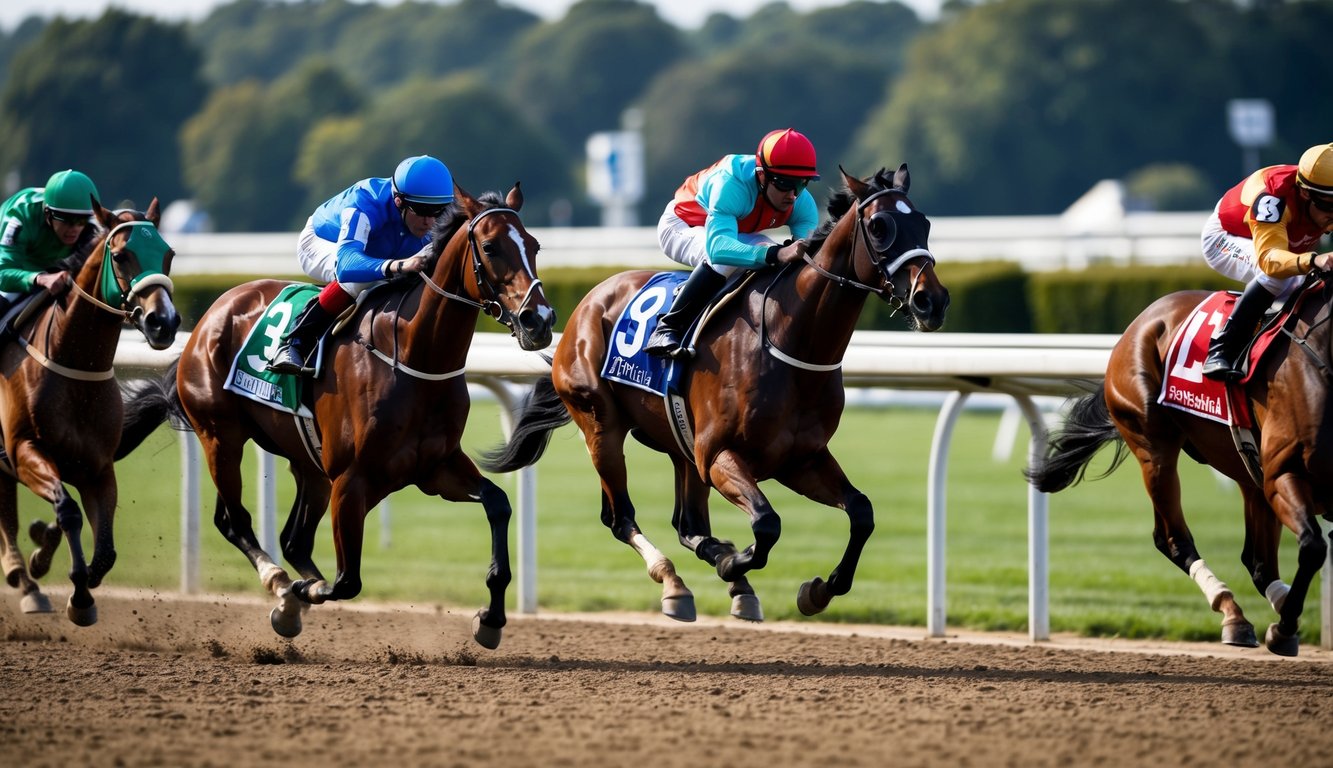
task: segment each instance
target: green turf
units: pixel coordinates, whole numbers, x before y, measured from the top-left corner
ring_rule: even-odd
[[[1220,623],[1195,585],[1156,551],[1151,542],[1152,517],[1146,496],[1131,461],[1108,478],[1091,481],[1050,497],[1050,620],[1052,632],[1216,641]],[[849,409],[832,448],[851,479],[875,504],[876,525],[850,595],[836,599],[818,621],[926,625],[926,470],[936,414],[932,409],[895,408],[890,410]],[[1021,475],[1028,434],[1022,430],[1009,460],[997,462],[991,456],[1000,416],[995,413],[965,412],[955,428],[949,462],[947,544],[947,615],[950,628],[1026,631],[1028,614],[1027,488]],[[641,559],[600,524],[599,487],[578,432],[569,426],[556,432],[538,470],[538,608],[549,611],[659,610],[660,588],[649,580]],[[367,522],[362,598],[480,607],[487,600],[484,579],[489,563],[488,531],[480,505],[446,504],[409,488],[392,497],[390,546],[382,546],[378,511]],[[163,429],[120,466],[120,502],[116,527],[119,561],[105,583],[173,591],[180,587],[180,453],[175,434]],[[800,583],[814,576],[827,577],[847,541],[847,517],[766,482],[764,488],[783,520],[783,535],[766,568],[750,575],[769,619],[798,619],[794,598]],[[1207,469],[1187,462],[1183,469],[1186,511],[1199,548],[1217,575],[1231,585],[1261,634],[1275,616],[1250,583],[1239,561],[1243,535],[1238,492]],[[672,477],[666,459],[632,442],[627,448],[632,493],[644,533],[672,559],[695,595],[700,614],[725,616],[730,605],[725,586],[708,566],[678,544],[670,525]],[[262,594],[255,572],[212,526],[212,482],[203,478],[202,590]],[[464,446],[474,455],[500,438],[496,406],[475,403]],[[714,493],[711,507],[715,533],[744,545],[752,541],[745,516]],[[1303,642],[1319,641],[1319,585],[1316,579],[1303,621]],[[328,520],[321,528],[316,558],[330,578],[335,571]],[[23,527],[36,514],[50,520],[50,510],[25,490],[20,492]],[[292,498],[292,483],[279,460],[279,525]],[[1288,532],[1283,539],[1284,576],[1294,573],[1295,541]],[[45,583],[62,585],[69,558],[63,549]],[[497,483],[516,499],[514,476],[497,476]],[[251,455],[243,476],[251,484],[256,473]],[[516,551],[516,527],[511,526],[510,547]],[[1093,465],[1104,468],[1109,452]]]

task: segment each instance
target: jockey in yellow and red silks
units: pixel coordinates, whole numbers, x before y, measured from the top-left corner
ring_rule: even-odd
[[[1228,191],[1219,201],[1202,234],[1203,255],[1208,264],[1223,275],[1248,283],[1226,323],[1211,341],[1202,373],[1211,378],[1227,379],[1239,375],[1237,357],[1274,298],[1283,298],[1298,286],[1310,270],[1329,271],[1333,266],[1333,254],[1312,251],[1324,234],[1333,231],[1333,143],[1308,148],[1297,165],[1279,165],[1262,168]]]

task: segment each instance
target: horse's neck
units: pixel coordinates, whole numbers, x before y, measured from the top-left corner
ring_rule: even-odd
[[[477,308],[453,297],[467,297],[463,268],[467,264],[466,242],[463,248],[456,249],[448,247],[442,252],[430,277],[432,283],[452,296],[442,295],[428,285],[423,285],[414,315],[403,325],[402,354],[405,362],[415,368],[413,361],[428,368],[419,369],[435,372],[434,368],[448,366],[452,371],[465,365],[467,352],[475,331]]]
[[[102,266],[99,247],[85,261],[73,281],[82,292],[71,288],[65,297],[63,307],[56,301],[48,308],[33,341],[47,347],[46,355],[71,367],[92,370],[109,368],[114,360],[118,343],[122,318],[87,297],[92,296],[101,301],[99,285]]]
[[[812,259],[817,268],[804,263],[793,279],[785,280],[783,285],[774,287],[775,295],[789,320],[786,335],[792,344],[818,351],[836,351],[839,360],[849,343],[868,294],[864,289],[843,285],[821,273],[828,273],[860,283],[854,271],[851,238],[843,236],[836,229]]]

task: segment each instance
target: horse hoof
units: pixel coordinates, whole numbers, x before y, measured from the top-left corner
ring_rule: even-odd
[[[20,600],[20,607],[22,612],[26,614],[53,613],[54,609],[48,597],[43,593],[34,591],[22,596]]]
[[[798,609],[804,616],[813,616],[823,611],[829,605],[829,600],[826,594],[825,583],[820,577],[815,578],[802,584],[798,591],[797,602]]]
[[[472,626],[472,633],[475,641],[480,645],[489,650],[494,650],[499,647],[501,640],[502,632],[501,628],[496,628],[488,626],[482,623],[481,618],[482,618],[481,611],[474,615]]]
[[[1259,643],[1252,624],[1247,621],[1242,620],[1233,622],[1224,622],[1222,626],[1222,640],[1224,644],[1241,647],[1258,647]]]
[[[694,622],[697,617],[696,609],[692,594],[683,594],[685,595],[664,596],[661,601],[663,614],[669,618],[682,622]]]
[[[302,632],[301,608],[289,611],[284,610],[287,606],[280,606],[272,609],[270,616],[270,622],[273,629],[278,635],[289,639],[297,637]]]
[[[1277,655],[1289,657],[1297,657],[1299,648],[1299,638],[1297,634],[1289,636],[1283,634],[1278,628],[1278,623],[1269,624],[1266,634],[1265,644],[1269,651]]]
[[[760,602],[755,594],[740,594],[733,597],[731,615],[738,619],[753,622],[762,622],[764,618]]]
[[[94,625],[98,620],[97,608],[94,602],[85,607],[81,608],[75,606],[72,595],[67,604],[66,613],[68,619],[77,626],[86,627]]]

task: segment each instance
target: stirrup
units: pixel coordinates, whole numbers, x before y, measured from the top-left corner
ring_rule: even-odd
[[[274,357],[267,365],[265,370],[273,373],[301,375],[311,373],[313,369],[306,367],[302,359],[292,345],[288,344],[279,348]]]

